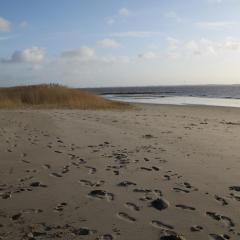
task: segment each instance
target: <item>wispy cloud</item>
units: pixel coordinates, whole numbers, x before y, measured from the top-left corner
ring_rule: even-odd
[[[70,59],[72,59],[87,60],[92,58],[95,57],[95,50],[93,48],[85,47],[85,46],[78,49],[76,49],[65,51],[61,54],[62,59],[63,58]]]
[[[11,25],[10,21],[9,21],[2,17],[0,17],[0,32],[9,32],[11,29]]]
[[[206,21],[202,21],[204,22],[197,22],[196,25],[197,27],[206,29],[215,30],[224,29],[232,27],[238,24],[237,22],[233,21],[217,21],[213,22],[209,21],[210,22]]]
[[[97,42],[97,45],[102,48],[110,48],[114,49],[122,47],[122,45],[118,42],[113,39],[106,38],[106,39],[101,40]]]
[[[102,64],[123,63],[125,63],[129,62],[129,57],[127,56],[98,56],[94,48],[90,48],[85,46],[78,49],[74,49],[62,52],[59,59],[68,61],[75,64],[81,63],[90,64],[90,65],[93,64],[97,65]]]
[[[148,31],[128,31],[126,32],[119,32],[111,33],[110,35],[114,37],[128,37],[143,38],[155,36],[164,34],[162,32]]]

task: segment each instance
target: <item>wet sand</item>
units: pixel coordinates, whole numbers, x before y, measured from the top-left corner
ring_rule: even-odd
[[[240,109],[216,107],[148,105],[138,104],[138,110],[124,111],[36,110],[0,110],[0,239],[69,239],[96,239],[109,240],[113,239],[132,240],[177,240],[181,239],[194,240],[211,240],[240,239],[240,129]]]

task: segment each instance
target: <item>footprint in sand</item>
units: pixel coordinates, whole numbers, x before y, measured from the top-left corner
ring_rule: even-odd
[[[134,222],[137,220],[135,218],[124,212],[119,212],[117,215],[118,217],[126,221],[130,222]]]
[[[11,218],[14,222],[15,221],[19,220],[22,216],[22,214],[20,213],[16,213],[18,214],[14,214]]]
[[[152,166],[152,169],[156,171],[160,171],[160,168],[156,167],[157,166]]]
[[[89,169],[89,174],[95,174],[97,171],[97,169],[93,167],[87,166],[84,167],[88,169]]]
[[[51,176],[61,178],[63,176],[61,174],[54,172],[53,172],[49,174]]]
[[[110,234],[105,234],[97,238],[97,240],[113,240],[114,239],[112,235]]]
[[[137,184],[133,182],[127,181],[123,181],[119,183],[118,182],[117,186],[124,187],[132,186],[136,186]]]
[[[235,225],[231,218],[230,218],[226,216],[221,215],[214,212],[206,212],[207,215],[213,219],[217,221],[222,222],[225,226],[229,228],[233,228]]]
[[[230,185],[229,190],[233,191],[240,192],[240,186],[231,186]]]
[[[54,152],[59,154],[63,153],[61,151],[57,150],[56,150]]]
[[[179,188],[174,187],[173,190],[176,192],[189,193],[190,193],[190,191],[185,189]]]
[[[80,183],[84,186],[94,187],[98,187],[102,186],[105,182],[106,181],[102,180],[96,182],[92,182],[88,180],[82,179],[83,180],[79,180],[79,184]]]
[[[21,211],[26,214],[30,214],[35,213],[36,214],[41,213],[44,211],[41,209],[25,209]]]
[[[63,211],[65,206],[67,206],[67,203],[65,202],[63,202],[59,204],[53,209],[58,212],[62,212]]]
[[[152,170],[151,168],[144,167],[140,167],[141,170],[149,171],[153,171]]]
[[[99,199],[105,199],[110,201],[114,200],[114,194],[112,193],[107,192],[103,190],[95,190],[91,191],[88,195],[91,197]]]
[[[139,188],[135,189],[134,188],[133,192],[138,193],[143,193],[144,195],[143,197],[139,198],[139,200],[144,201],[149,201],[155,199],[157,197],[162,197],[162,193],[161,190],[155,189],[156,190],[146,189],[140,189],[142,188],[138,189]]]
[[[67,165],[63,167],[61,173],[64,174],[65,174],[70,171],[69,169],[69,165]]]
[[[199,225],[193,225],[195,226],[191,226],[190,230],[192,231],[190,232],[199,232],[203,230],[203,227]]]
[[[190,183],[186,182],[182,183],[177,185],[181,185],[179,187],[175,187],[172,189],[176,192],[189,193],[194,191],[198,191],[198,188],[193,187]]]
[[[163,176],[165,180],[170,181],[171,180],[171,176],[169,175],[164,174],[166,175]]]
[[[226,240],[231,238],[227,235],[221,235],[215,234],[211,234],[209,235],[210,239],[215,240]]]
[[[233,186],[229,187],[229,190],[234,192],[229,193],[231,194],[229,195],[235,199],[235,200],[240,201],[240,196],[235,194],[238,194],[240,191],[240,186]]]
[[[43,167],[47,169],[51,169],[51,165],[49,164],[44,164]]]
[[[11,198],[11,192],[7,192],[3,193],[0,193],[0,197],[5,200]]]
[[[83,236],[85,236],[90,235],[94,232],[92,231],[87,228],[77,228],[79,229],[75,229],[71,232],[76,235]]]
[[[30,161],[23,159],[21,161],[28,164],[30,163]]]
[[[176,205],[175,206],[175,207],[180,208],[185,210],[189,210],[193,211],[197,209],[194,207],[189,206],[180,204]]]
[[[154,138],[154,136],[150,134],[146,134],[141,137],[148,139]]]
[[[223,198],[217,195],[214,196],[214,197],[217,201],[221,203],[222,206],[224,206],[228,205],[228,202]]]
[[[131,210],[138,211],[140,210],[140,207],[135,204],[130,202],[126,202],[125,205],[127,207],[131,209]]]
[[[153,190],[147,189],[140,189],[142,188],[139,189],[137,188],[133,190],[133,192],[140,193],[151,193],[152,191]]]
[[[27,153],[21,153],[20,157],[23,158],[27,156]]]
[[[29,176],[24,178],[19,179],[19,182],[24,182],[29,180],[33,178],[33,176]]]
[[[151,223],[154,227],[162,229],[172,230],[175,228],[173,226],[162,222],[157,220],[153,220]]]
[[[77,167],[78,169],[81,164],[85,164],[87,162],[83,159],[77,159],[73,161],[72,160],[71,164]]]
[[[185,238],[179,235],[178,235],[170,234],[172,235],[167,235],[160,237],[160,240],[187,240]]]
[[[30,186],[33,187],[44,187],[44,188],[48,186],[46,185],[41,183],[37,181],[35,182],[30,183]]]

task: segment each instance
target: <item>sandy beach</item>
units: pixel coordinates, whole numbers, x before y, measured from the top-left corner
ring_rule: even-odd
[[[9,240],[60,239],[143,240],[208,240],[236,240],[240,239],[240,171],[240,147],[240,109],[234,108],[191,106],[181,106],[149,105],[137,104],[135,110],[121,111],[57,110],[0,110],[0,239]]]

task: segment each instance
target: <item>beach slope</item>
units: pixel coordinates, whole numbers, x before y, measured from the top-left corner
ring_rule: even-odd
[[[240,207],[239,157],[240,127],[240,109],[213,107],[136,105],[137,109],[126,111],[60,110],[0,110],[0,239],[79,239],[164,240],[168,239],[207,240],[240,239]]]

